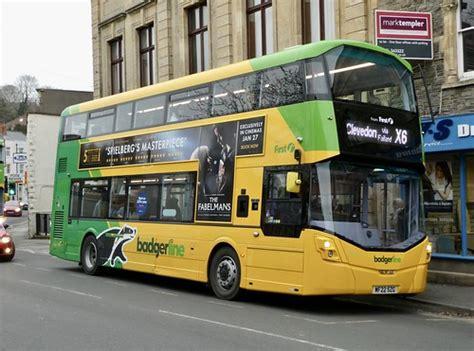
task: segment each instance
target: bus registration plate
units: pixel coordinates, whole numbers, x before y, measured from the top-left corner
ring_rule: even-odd
[[[372,294],[397,294],[398,292],[398,287],[396,286],[373,286]]]

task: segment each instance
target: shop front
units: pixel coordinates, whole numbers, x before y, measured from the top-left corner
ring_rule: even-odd
[[[433,257],[460,259],[474,259],[474,113],[456,116],[438,117],[434,122],[423,120],[422,124],[426,165],[426,170],[423,180],[424,211],[425,219],[425,230],[428,234],[433,244]]]

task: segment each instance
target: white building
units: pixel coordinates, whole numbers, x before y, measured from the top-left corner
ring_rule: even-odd
[[[5,168],[5,175],[8,179],[9,187],[13,187],[15,189],[15,193],[10,195],[10,199],[28,202],[28,196],[26,184],[27,182],[27,159],[26,150],[27,146],[26,137],[23,133],[14,131],[7,131],[5,137],[5,153],[6,157]]]
[[[28,216],[29,234],[30,237],[37,235],[49,233],[49,220],[52,207],[58,134],[60,126],[60,113],[68,106],[87,101],[92,99],[92,92],[58,90],[56,89],[37,89],[41,100],[37,111],[28,115],[27,139],[28,177],[29,212]]]

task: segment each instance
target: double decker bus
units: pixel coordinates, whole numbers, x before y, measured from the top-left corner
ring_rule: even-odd
[[[420,127],[410,64],[386,50],[366,43],[338,40],[311,44],[69,107],[62,114],[63,125],[59,137],[52,219],[53,227],[50,249],[51,255],[80,263],[85,273],[94,274],[104,266],[206,282],[220,299],[232,299],[242,289],[304,295],[353,294],[416,294],[425,289],[431,246],[422,230],[420,191],[420,175],[423,171]]]

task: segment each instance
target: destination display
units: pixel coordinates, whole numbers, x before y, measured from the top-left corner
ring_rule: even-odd
[[[195,160],[199,160],[199,175],[197,203],[197,220],[212,221],[231,221],[232,199],[235,159],[235,155],[254,155],[263,153],[264,135],[264,117],[258,117],[237,122],[229,122],[199,127],[154,133],[81,144],[79,169],[86,169],[115,166],[139,164]],[[141,206],[147,206],[144,201]]]
[[[334,103],[335,107],[340,150],[343,154],[347,154],[409,162],[421,162],[421,131],[416,113],[377,106],[371,106],[369,110],[363,105],[351,102],[343,102],[339,101]]]
[[[348,121],[346,124],[348,139],[353,142],[357,143],[365,141],[369,141],[382,144],[407,145],[411,138],[409,131],[406,129],[400,128],[396,128],[390,125],[369,123],[365,123],[356,121]]]

